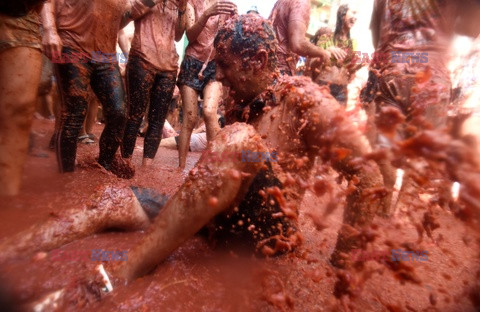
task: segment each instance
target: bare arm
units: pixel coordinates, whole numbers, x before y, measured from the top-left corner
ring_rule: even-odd
[[[208,21],[210,17],[221,14],[226,14],[230,15],[236,12],[236,5],[229,1],[217,0],[200,16],[198,20],[195,19],[195,8],[189,3],[187,4],[186,19],[186,34],[189,42],[195,42],[205,26]]]
[[[205,12],[196,22],[195,18],[195,11],[193,7],[190,3],[187,4],[186,15],[186,21],[185,19],[186,27],[186,35],[190,43],[191,42],[195,42],[198,37],[198,36],[201,32],[205,26],[207,22],[209,17],[205,17]]]
[[[329,59],[330,55],[328,52],[321,48],[314,45],[306,40],[305,35],[307,28],[305,22],[301,21],[293,21],[289,23],[288,30],[289,46],[290,50],[296,54],[303,56],[318,57],[325,59]]]
[[[327,50],[318,47],[311,43],[306,39],[305,35],[307,28],[305,21],[296,20],[294,21],[290,21],[288,28],[289,46],[290,50],[296,54],[303,56],[315,57],[319,57],[325,60],[329,60],[332,55],[337,59],[342,59],[347,55],[343,50],[339,48],[333,47]]]
[[[118,34],[118,43],[124,55],[128,55],[130,48],[130,43],[128,37],[123,29],[121,29]]]
[[[346,115],[342,107],[333,99],[326,97],[326,94],[320,94],[320,91],[312,91],[313,101],[320,102],[304,112],[302,117],[305,121],[306,125],[302,132],[305,141],[309,149],[316,153],[318,149],[322,150],[326,147],[330,149],[329,153],[339,152],[344,149],[346,154],[336,158],[332,153],[330,161],[334,164],[341,161],[343,167],[349,160],[363,156],[371,152],[371,147],[360,131],[350,119]]]
[[[175,40],[178,42],[182,37],[186,27],[186,19],[187,1],[185,0],[180,0],[178,6],[178,19],[175,30]]]
[[[139,19],[149,12],[151,8],[158,4],[161,0],[133,0],[130,4],[125,11],[122,20],[120,24],[120,29],[124,28],[127,24],[133,20]]]
[[[41,11],[41,15],[44,32],[42,40],[42,44],[44,49],[44,52],[48,58],[52,59],[61,55],[62,46],[62,42],[57,32],[56,22],[55,15],[55,0],[47,0],[44,4]]]

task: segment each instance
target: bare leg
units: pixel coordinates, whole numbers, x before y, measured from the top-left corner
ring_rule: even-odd
[[[86,117],[83,123],[83,126],[81,132],[79,133],[79,137],[86,136],[92,133],[94,124],[95,124],[98,111],[98,101],[95,96],[92,91],[92,93],[89,93],[88,100],[88,105]],[[88,143],[92,143],[94,142],[90,138],[86,138],[84,142]]]
[[[197,105],[198,101],[198,95],[197,91],[183,84],[180,88],[182,97],[183,119],[179,141],[179,167],[183,169],[186,164],[186,158],[189,146],[190,140],[191,135],[197,121],[198,117],[198,109]]]
[[[373,161],[370,161],[354,174],[359,182],[356,186],[356,190],[347,195],[346,204],[343,219],[343,224],[339,232],[335,249],[331,257],[332,264],[338,267],[344,267],[349,263],[347,254],[352,250],[357,249],[364,249],[368,238],[364,236],[364,229],[371,224],[377,212],[383,208],[386,200],[384,192],[375,193],[375,190],[380,190],[382,184],[382,176],[378,168]]]
[[[80,209],[73,209],[65,211],[55,216],[50,217],[46,222],[34,225],[28,229],[8,238],[3,239],[0,243],[0,261],[18,256],[24,256],[39,251],[47,251],[61,246],[77,239],[97,233],[109,228],[119,228],[129,230],[136,230],[144,228],[149,224],[149,220],[132,191],[129,187],[125,187],[107,186],[97,192],[94,196],[92,201]]]
[[[37,95],[36,102],[35,100],[34,118],[37,119],[44,119],[44,96],[42,95]]]
[[[214,138],[216,134],[220,129],[220,127],[218,123],[217,112],[218,105],[221,98],[222,92],[222,86],[221,82],[215,81],[210,81],[207,85],[204,90],[204,101],[203,112],[205,123],[206,128],[207,140],[209,142]]]
[[[85,130],[86,134],[92,134],[93,132],[93,127],[97,119],[98,110],[99,104],[97,99],[95,95],[91,94],[86,117],[85,124]]]
[[[20,189],[23,167],[26,158],[30,131],[40,78],[42,61],[40,51],[35,49],[22,47],[8,49],[0,53],[0,170],[0,195],[17,195]]]
[[[260,162],[223,161],[213,163],[207,159],[205,153],[179,190],[167,203],[151,225],[140,245],[138,245],[129,253],[127,262],[119,263],[112,271],[113,275],[130,281],[150,271],[186,240],[192,236],[210,221],[214,216],[232,207],[242,199],[253,179],[264,164]],[[239,153],[243,150],[268,151],[263,145],[261,139],[252,126],[236,123],[223,129],[215,138],[209,148],[211,152],[221,154],[225,152]]]
[[[378,211],[384,210],[389,204],[388,198],[384,184],[382,175],[379,168],[374,161],[370,160],[359,163],[354,162],[355,158],[364,156],[369,153],[371,149],[366,138],[362,137],[359,132],[343,132],[343,134],[341,129],[337,138],[336,146],[350,150],[351,154],[341,161],[334,161],[333,165],[336,170],[346,176],[351,182],[354,178],[358,181],[355,186],[355,190],[347,195],[343,219],[343,224],[339,232],[335,249],[332,255],[331,260],[332,264],[338,267],[344,267],[348,260],[347,254],[354,249],[363,248],[365,243],[365,238],[363,235],[364,228],[370,225]],[[344,129],[347,129],[347,124]]]
[[[392,198],[392,192],[394,185],[396,181],[396,168],[392,166],[390,161],[387,157],[387,159],[381,159],[376,162],[382,174],[385,187],[389,191],[386,195],[384,200],[385,204],[377,212],[378,216],[387,217],[391,215],[393,207]],[[376,105],[375,101],[371,101],[371,102],[365,105],[365,110],[367,117],[367,127],[365,135],[373,149],[375,149],[378,143],[378,130],[375,123]]]
[[[44,96],[45,103],[48,116],[49,120],[50,119],[54,118],[53,101],[52,91],[49,92],[49,93]]]
[[[392,202],[393,195],[392,191],[396,181],[396,168],[391,164],[391,160],[388,158],[385,159],[377,160],[377,164],[382,174],[383,178],[384,185],[388,192],[385,199],[386,204],[380,209],[377,212],[378,215],[385,218],[390,217],[394,209],[395,203]]]

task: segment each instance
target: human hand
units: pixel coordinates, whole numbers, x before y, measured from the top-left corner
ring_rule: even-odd
[[[216,0],[213,4],[213,5],[208,8],[205,12],[204,14],[208,17],[209,17],[221,14],[233,15],[233,14],[237,13],[237,6],[232,2],[224,0]]]
[[[340,61],[344,59],[347,55],[347,54],[343,49],[336,47],[331,47],[327,49],[330,54],[336,59]]]
[[[329,62],[331,58],[332,54],[327,50],[324,50],[323,49],[322,54],[320,58],[323,62]],[[317,62],[318,64],[318,60],[317,58]]]
[[[62,47],[62,42],[56,30],[45,30],[43,36],[42,40],[42,44],[44,51],[45,55],[55,63],[55,59],[58,59],[57,60],[61,57]]]

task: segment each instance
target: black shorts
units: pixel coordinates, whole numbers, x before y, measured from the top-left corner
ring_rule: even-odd
[[[209,81],[216,81],[216,64],[214,60],[210,61],[203,72],[201,78],[199,75],[204,63],[190,56],[185,56],[185,57],[181,65],[181,69],[178,77],[177,86],[186,85],[201,93]]]
[[[275,176],[270,163],[266,162],[267,168],[260,171],[254,179],[245,196],[236,209],[227,213],[221,213],[214,218],[209,226],[202,228],[199,233],[207,237],[215,242],[217,246],[227,248],[238,247],[244,250],[249,250],[255,252],[259,252],[258,248],[260,242],[265,241],[267,246],[274,248],[275,242],[273,238],[279,235],[287,237],[297,232],[297,226],[296,221],[278,213],[282,211],[276,199],[273,195],[267,195],[266,199],[260,195],[260,191],[266,192],[267,188],[276,187],[282,188],[282,184]],[[132,188],[144,209],[152,219],[155,215],[151,215],[151,211],[158,213],[166,202],[166,198],[151,190],[142,193],[143,190],[138,188]]]
[[[267,194],[267,189],[273,187],[282,188],[282,184],[274,174],[270,163],[266,162],[267,168],[260,171],[252,182],[245,196],[236,209],[227,214],[223,213],[215,217],[213,221],[214,231],[209,233],[210,238],[215,240],[217,245],[228,247],[234,246],[248,248],[260,253],[258,249],[260,241],[268,241],[267,246],[274,248],[275,240],[268,240],[280,235],[287,237],[298,231],[295,221],[285,216],[280,214],[282,211],[276,198],[272,195],[268,195],[264,199],[260,194],[260,190]]]

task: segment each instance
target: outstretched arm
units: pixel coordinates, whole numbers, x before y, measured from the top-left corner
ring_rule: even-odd
[[[341,49],[336,47],[332,47],[326,50],[323,49],[314,45],[307,40],[305,36],[307,28],[307,26],[304,20],[296,20],[290,22],[288,27],[289,45],[290,50],[296,54],[303,56],[315,57],[319,57],[326,61],[332,56],[340,60],[346,57],[346,53]]]
[[[114,264],[108,272],[118,281],[124,280],[128,282],[149,272],[185,241],[210,222],[215,216],[236,206],[242,200],[254,178],[264,165],[264,162],[244,162],[237,160],[232,162],[222,161],[211,163],[207,152],[202,157],[178,191],[171,197],[151,224],[140,244],[128,252],[128,261],[121,261]],[[209,146],[209,152],[216,155],[233,154],[241,154],[242,150],[250,150],[262,152],[267,152],[266,147],[262,144],[262,140],[253,127],[242,123],[236,123],[224,128],[215,138]],[[88,286],[87,291],[83,290],[82,282],[72,287],[76,294],[80,291],[98,296],[97,287],[104,287],[105,281],[97,272],[93,272],[91,276],[87,276]],[[51,303],[62,306],[69,297],[68,293],[72,289],[64,288],[52,293],[40,300],[44,305]]]
[[[307,57],[320,57],[325,61],[329,61],[331,56],[334,56],[335,58],[340,60],[345,58],[346,54],[343,50],[335,47],[332,47],[326,50],[311,43],[306,39],[305,35],[307,31],[308,23],[310,16],[310,1],[304,1],[295,2],[295,6],[290,9],[288,20],[288,41],[290,50],[296,54]]]

